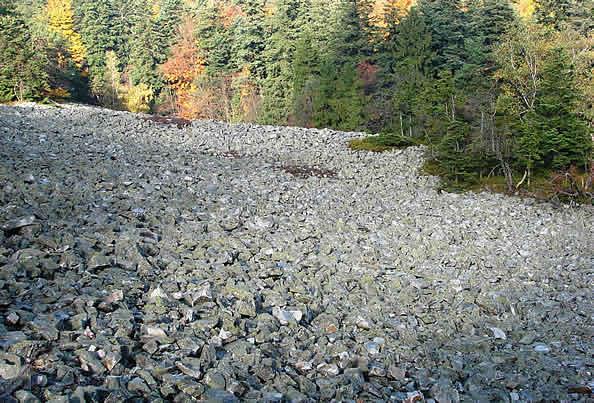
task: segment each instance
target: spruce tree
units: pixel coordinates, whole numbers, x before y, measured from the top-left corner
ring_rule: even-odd
[[[576,88],[574,73],[568,56],[562,49],[555,49],[549,57],[544,67],[542,80],[537,102],[532,119],[535,120],[531,126],[542,135],[543,147],[543,157],[545,166],[555,169],[562,169],[574,165],[585,167],[589,159],[592,147],[592,140],[586,124],[577,114],[575,110],[579,94]]]
[[[237,66],[233,64],[232,57],[232,48],[233,40],[230,31],[221,23],[219,6],[214,3],[209,2],[200,8],[197,16],[196,29],[196,35],[199,40],[198,44],[201,52],[205,56],[206,71],[208,75],[214,76],[232,71],[237,70]]]
[[[538,22],[544,25],[552,26],[557,30],[561,30],[570,28],[587,35],[592,32],[594,25],[593,17],[594,17],[594,0],[537,0],[536,4],[535,17]]]
[[[181,21],[183,9],[183,4],[182,0],[162,0],[158,16],[153,27],[155,40],[158,45],[155,57],[158,64],[162,64],[167,58],[172,44],[175,39],[177,29]]]
[[[106,52],[116,48],[116,40],[112,23],[114,19],[114,14],[109,0],[80,0],[76,9],[77,19],[77,27],[80,32],[83,43],[87,51],[87,60],[89,67],[89,72],[92,89],[96,96],[102,97],[98,90],[101,86],[106,63],[105,58]]]
[[[296,42],[298,31],[297,21],[299,16],[301,0],[279,0],[276,4],[272,14],[268,19],[267,26],[270,34],[267,38],[263,56],[266,68],[266,77],[262,82],[263,108],[261,122],[269,124],[286,124],[291,110],[291,103],[293,99],[293,67],[292,63],[295,52]]]
[[[130,42],[130,53],[128,61],[128,68],[130,83],[132,86],[143,84],[155,91],[159,91],[163,84],[159,73],[157,69],[158,62],[159,46],[156,39],[155,30],[155,23],[152,17],[152,13],[148,5],[141,2],[137,2],[138,11]]]
[[[421,94],[427,82],[432,58],[431,46],[432,42],[430,28],[426,25],[425,20],[420,14],[417,8],[412,8],[408,16],[403,19],[394,35],[390,37],[392,51],[390,59],[394,61],[392,68],[393,76],[391,80],[394,90],[393,102],[395,114],[392,124],[392,131],[405,135],[419,135],[422,131],[421,123],[423,110]]]
[[[432,44],[431,48],[433,53],[432,72],[435,77],[445,70],[455,73],[462,67],[465,61],[465,42],[467,22],[465,13],[463,11],[463,5],[461,0],[421,0],[419,3],[419,10],[425,19],[427,26],[431,27],[431,32]]]
[[[48,62],[44,49],[37,49],[32,46],[31,35],[22,18],[7,4],[3,4],[0,15],[0,101],[3,102],[15,100],[38,99],[44,96],[49,87],[49,78],[45,69]]]
[[[241,8],[242,14],[233,26],[233,63],[240,70],[246,67],[255,79],[262,79],[265,75],[266,68],[263,57],[263,53],[265,46],[264,13],[264,4],[262,0],[241,0],[239,4]]]

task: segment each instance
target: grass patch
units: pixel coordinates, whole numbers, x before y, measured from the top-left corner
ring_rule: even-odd
[[[348,145],[351,150],[358,151],[383,152],[395,149],[399,149],[419,145],[417,141],[413,139],[391,134],[380,134],[382,135],[371,136],[363,138],[355,139],[349,141]]]

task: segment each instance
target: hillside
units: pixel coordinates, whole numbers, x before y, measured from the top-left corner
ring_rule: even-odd
[[[566,201],[591,203],[593,198],[594,58],[594,0],[89,0],[0,0],[0,102],[53,100],[92,104],[114,109],[185,118],[367,132],[399,137],[395,142],[423,144],[429,148],[431,174],[439,175],[447,189],[467,190],[488,187],[506,193],[523,193]]]
[[[72,398],[117,401],[132,398],[186,402],[192,398],[220,401],[406,400],[433,399],[438,401],[479,400],[586,400],[592,387],[589,363],[591,355],[593,208],[560,207],[488,193],[459,195],[437,192],[435,178],[419,175],[423,150],[415,148],[381,154],[351,152],[345,142],[361,134],[333,131],[197,121],[184,128],[156,123],[141,115],[82,106],[47,107],[30,105],[0,108],[0,368],[2,400],[34,401],[31,393],[45,400]]]

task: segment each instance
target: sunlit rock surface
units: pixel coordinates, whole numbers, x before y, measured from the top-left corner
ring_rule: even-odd
[[[567,208],[492,194],[439,194],[436,179],[419,175],[423,151],[415,148],[383,154],[353,153],[344,144],[356,135],[330,131],[200,122],[181,128],[149,121],[144,116],[80,106],[56,108],[29,105],[0,108],[0,383],[3,399],[71,401],[176,400],[329,401],[382,400],[490,401],[585,400],[591,397],[594,240],[592,207]]]

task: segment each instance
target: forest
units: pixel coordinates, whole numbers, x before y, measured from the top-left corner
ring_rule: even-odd
[[[116,109],[200,119],[324,128],[381,134],[351,145],[355,148],[379,149],[416,144],[426,144],[428,156],[427,171],[440,175],[451,188],[466,188],[492,181],[508,192],[543,184],[565,197],[591,195],[594,172],[592,157],[594,106],[594,0],[240,0],[0,0],[0,101],[46,100],[84,102]]]

